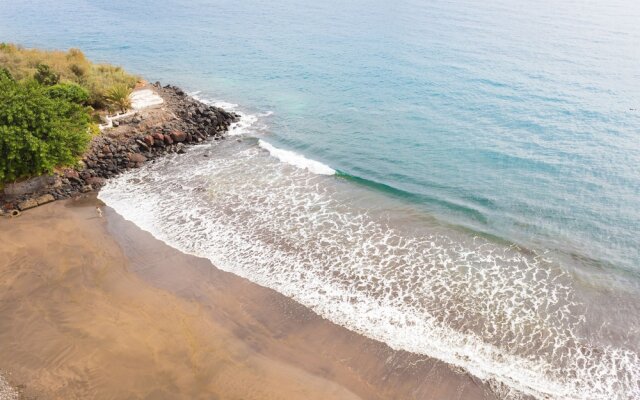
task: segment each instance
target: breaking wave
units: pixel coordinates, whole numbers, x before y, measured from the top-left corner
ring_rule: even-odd
[[[275,148],[263,140],[249,140],[220,142],[212,152],[208,146],[193,147],[177,161],[170,157],[110,180],[98,196],[124,217],[180,251],[210,259],[217,267],[288,295],[329,320],[400,349],[433,357],[457,366],[490,383],[508,399],[528,395],[543,399],[640,399],[640,358],[633,350],[600,344],[585,337],[586,309],[576,299],[571,278],[555,263],[541,254],[440,227],[425,227],[419,217],[376,193],[335,177],[331,168],[291,152]]]
[[[212,105],[237,114],[240,115],[239,120],[231,124],[228,131],[228,136],[239,136],[251,133],[255,134],[264,133],[267,129],[267,125],[261,122],[263,118],[273,115],[272,111],[265,112],[256,114],[247,112],[241,109],[238,104],[228,102],[220,100],[214,100],[202,95],[203,94],[199,91],[189,93],[190,96],[199,101],[205,104]]]
[[[333,175],[337,172],[328,166],[317,161],[309,159],[295,152],[277,148],[265,141],[261,139],[259,141],[259,146],[269,152],[274,157],[283,162],[311,172],[316,174],[329,175]]]

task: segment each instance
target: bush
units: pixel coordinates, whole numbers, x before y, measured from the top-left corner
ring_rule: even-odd
[[[60,81],[60,76],[51,70],[49,66],[45,64],[38,64],[36,67],[36,72],[34,75],[34,79],[39,83],[46,86],[51,86],[56,84]]]
[[[52,85],[59,82],[68,83],[74,83],[87,89],[89,96],[89,104],[98,110],[108,107],[106,97],[110,88],[121,85],[132,89],[138,81],[138,77],[127,73],[121,67],[105,64],[95,64],[90,62],[80,50],[71,48],[68,52],[60,51],[46,51],[35,49],[26,49],[12,44],[0,43],[0,68],[5,67],[17,81],[31,79],[37,74],[53,78],[57,76],[58,80],[51,81],[43,78],[41,84]],[[45,74],[45,69],[53,75]]]
[[[80,86],[75,84],[65,83],[61,83],[47,88],[46,91],[47,96],[53,99],[63,99],[70,102],[78,104],[87,105],[89,100],[89,95],[88,91]]]
[[[106,65],[94,65],[92,73],[87,75],[81,82],[83,86],[87,87],[90,93],[90,102],[93,107],[99,109],[104,109],[110,106],[108,99],[109,93],[113,88],[120,87],[124,87],[129,89],[133,89],[137,82],[137,78],[133,77],[125,72],[122,68],[116,66]]]
[[[5,68],[0,68],[0,79],[5,79],[9,80],[14,81],[12,74]]]
[[[86,71],[83,66],[76,64],[72,64],[70,67],[70,69],[73,73],[78,79],[82,79],[85,76],[86,72]]]
[[[74,164],[90,142],[90,116],[87,108],[80,104],[70,100],[83,98],[77,88],[61,85],[46,87],[33,80],[17,82],[0,73],[0,183],[18,179],[23,177],[51,172],[57,166]]]

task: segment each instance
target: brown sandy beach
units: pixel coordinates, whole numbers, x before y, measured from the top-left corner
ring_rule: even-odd
[[[56,202],[30,211],[17,218],[0,218],[0,369],[12,385],[20,387],[24,398],[51,399],[199,399],[495,399],[488,386],[433,359],[397,351],[330,323],[287,297],[215,268],[208,260],[186,255],[162,243],[104,206],[104,218],[97,217],[95,194],[79,199]]]

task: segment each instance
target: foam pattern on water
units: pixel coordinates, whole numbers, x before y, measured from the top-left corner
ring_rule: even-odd
[[[260,138],[259,142],[259,146],[269,152],[274,157],[283,162],[294,166],[298,168],[305,169],[315,174],[329,175],[333,175],[337,172],[325,164],[309,159],[295,152],[281,149],[274,146]]]
[[[431,356],[462,368],[489,383],[504,397],[516,398],[525,393],[540,398],[577,399],[640,399],[640,360],[634,351],[591,343],[590,339],[583,336],[585,320],[583,307],[575,301],[570,278],[542,255],[453,231],[410,229],[395,221],[395,216],[374,212],[351,201],[344,190],[363,191],[333,177],[324,176],[277,161],[255,143],[224,142],[205,159],[202,154],[211,150],[207,147],[192,148],[177,162],[169,158],[130,172],[108,182],[99,197],[120,214],[167,243],[187,253],[209,258],[216,266],[291,297],[327,319],[398,349]]]
[[[240,118],[229,126],[228,133],[229,136],[238,136],[250,133],[262,133],[267,130],[267,125],[261,122],[266,117],[272,116],[273,112],[269,111],[259,114],[253,114],[240,109],[238,104],[228,102],[220,100],[214,100],[204,95],[199,91],[195,91],[188,94],[195,99],[205,104],[221,108],[229,112],[232,112],[240,115]]]

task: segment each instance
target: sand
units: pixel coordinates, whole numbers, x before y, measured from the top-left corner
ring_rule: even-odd
[[[80,199],[56,202],[24,213],[21,217],[0,219],[0,370],[7,371],[9,383],[20,388],[26,398],[51,399],[476,399],[495,398],[488,386],[431,358],[397,351],[324,320],[287,297],[215,268],[209,261],[184,254],[160,242],[103,205],[104,218],[97,217],[95,194]]]
[[[17,400],[19,397],[17,390],[10,385],[4,376],[0,373],[0,400]]]

